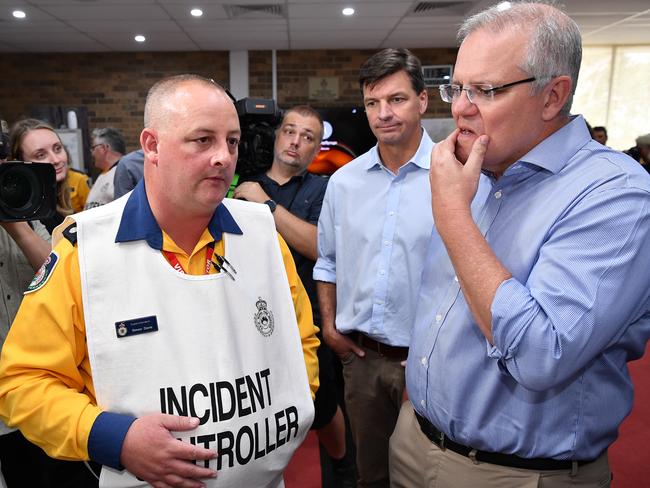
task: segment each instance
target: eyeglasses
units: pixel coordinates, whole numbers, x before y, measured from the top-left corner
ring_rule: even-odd
[[[520,84],[532,82],[536,80],[535,76],[525,79],[509,83],[494,87],[490,84],[472,84],[465,86],[453,84],[445,84],[439,86],[440,94],[441,98],[444,102],[451,103],[459,97],[462,91],[466,92],[469,102],[473,104],[479,104],[483,102],[493,101],[495,92]]]
[[[92,146],[91,147],[91,151],[92,151],[96,148],[100,146],[104,146],[107,144],[103,143],[98,143],[100,144],[96,144]]]

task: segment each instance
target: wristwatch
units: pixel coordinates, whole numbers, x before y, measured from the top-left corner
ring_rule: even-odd
[[[272,214],[276,209],[277,207],[277,203],[274,200],[270,199],[264,202],[269,208]]]

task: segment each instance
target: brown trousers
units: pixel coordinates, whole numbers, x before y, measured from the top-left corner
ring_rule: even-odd
[[[364,349],[366,355],[361,358],[352,353],[342,360],[345,385],[345,403],[353,439],[356,445],[358,475],[359,473],[358,488],[386,488],[390,487],[388,464],[388,456],[389,440],[398,418],[403,392],[405,387],[404,368],[398,359],[388,358],[368,349]]]
[[[448,449],[443,450],[429,440],[422,432],[416,419],[410,402],[405,402],[402,407],[397,425],[390,441],[390,469],[391,487],[396,488],[565,488],[571,487],[598,488],[609,487],[611,476],[606,453],[593,462],[579,467],[577,473],[573,475],[569,470],[547,471],[537,471],[515,468],[480,462],[476,464],[470,459]]]

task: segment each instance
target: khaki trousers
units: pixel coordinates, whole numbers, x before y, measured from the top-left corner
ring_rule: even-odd
[[[345,385],[345,404],[350,423],[351,433],[356,446],[358,475],[359,473],[358,488],[389,488],[388,456],[389,440],[398,418],[405,384],[404,369],[399,359],[388,358],[364,347],[365,356],[361,358],[352,353],[342,360]]]
[[[392,488],[562,488],[575,487],[594,488],[609,487],[611,476],[606,453],[592,463],[578,467],[578,473],[572,476],[569,470],[547,471],[536,471],[483,463],[474,464],[472,460],[448,449],[443,450],[429,440],[421,431],[410,402],[405,402],[402,407],[396,428],[390,440],[390,478]]]

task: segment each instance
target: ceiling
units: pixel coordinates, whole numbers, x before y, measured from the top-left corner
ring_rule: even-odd
[[[433,1],[393,0],[164,0],[0,0],[0,52],[82,52],[304,49],[377,49],[385,47],[455,47],[455,34],[458,24],[467,14],[492,4],[493,0],[437,0]],[[650,44],[650,2],[646,0],[564,0],[567,12],[576,20],[582,31],[585,45],[606,44]],[[352,6],[357,12],[348,18],[341,14],[342,7]],[[14,9],[23,9],[28,17],[20,20],[11,16]],[[189,10],[195,7],[201,8],[205,14],[199,18],[191,17]],[[135,34],[146,35],[146,43],[134,42]]]

